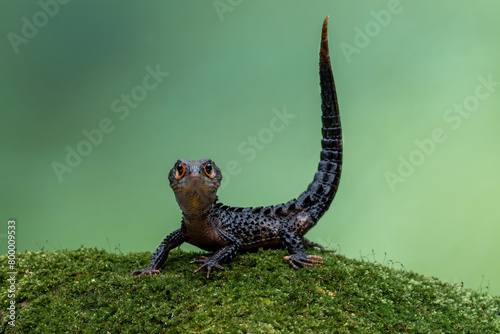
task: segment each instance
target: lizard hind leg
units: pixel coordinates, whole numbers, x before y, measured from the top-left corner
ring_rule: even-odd
[[[289,251],[290,255],[284,257],[284,261],[289,263],[291,267],[297,270],[305,266],[312,266],[315,264],[322,264],[323,262],[322,257],[315,255],[307,255],[303,247],[303,243],[309,244],[311,242],[306,239],[300,237],[294,232],[282,227],[279,234],[283,245]]]

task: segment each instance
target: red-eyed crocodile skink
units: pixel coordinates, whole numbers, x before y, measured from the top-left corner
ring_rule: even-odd
[[[141,276],[156,274],[165,262],[170,251],[185,242],[214,253],[193,262],[202,264],[194,273],[206,269],[208,278],[212,269],[223,269],[222,264],[229,262],[239,253],[260,248],[286,248],[290,254],[283,259],[295,269],[316,264],[323,264],[320,256],[305,254],[304,245],[323,248],[303,237],[318,221],[328,209],[337,191],[340,179],[342,158],[342,138],[338,102],[330,62],[327,33],[328,16],[323,22],[319,60],[319,68],[322,105],[322,147],[318,169],[306,191],[286,203],[264,207],[231,207],[220,203],[216,194],[222,179],[221,171],[211,159],[192,160],[179,159],[169,173],[169,182],[182,213],[181,227],[167,236],[153,254],[149,266],[142,270],[135,270],[132,274]]]

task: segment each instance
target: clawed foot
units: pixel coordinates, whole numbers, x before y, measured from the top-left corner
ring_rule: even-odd
[[[321,245],[317,243],[311,241],[305,238],[303,238],[303,243],[309,247],[314,248],[314,247],[318,248],[322,250],[325,250],[325,248]]]
[[[209,257],[202,256],[200,259],[191,261],[191,263],[202,263],[204,264],[194,271],[195,274],[205,268],[207,269],[207,278],[209,278],[210,273],[213,267],[220,270],[224,270],[224,267],[221,266],[218,261],[213,259]]]
[[[136,270],[132,272],[132,275],[138,275],[139,277],[140,278],[145,275],[149,275],[151,276],[155,274],[160,274],[160,271],[158,270],[153,269],[149,267],[146,268],[142,270]]]
[[[304,266],[312,266],[315,264],[323,264],[323,260],[322,257],[314,255],[309,255],[303,254],[305,255],[297,254],[292,254],[284,257],[284,261],[289,263],[296,271]]]

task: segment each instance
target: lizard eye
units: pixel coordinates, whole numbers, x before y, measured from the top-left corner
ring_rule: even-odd
[[[175,167],[175,171],[176,171],[175,175],[177,179],[181,179],[184,175],[185,174],[186,166],[185,164],[179,161],[176,165]]]
[[[211,163],[212,162],[208,162],[203,165],[204,171],[207,176],[212,179],[215,175],[213,167]]]

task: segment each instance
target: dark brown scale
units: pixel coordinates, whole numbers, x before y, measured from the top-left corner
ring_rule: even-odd
[[[132,274],[141,276],[159,273],[159,269],[166,261],[169,251],[185,242],[190,243],[203,249],[215,252],[212,256],[193,261],[202,264],[195,272],[206,269],[208,277],[212,269],[223,269],[222,264],[231,261],[238,253],[263,247],[268,248],[275,247],[286,248],[291,254],[284,259],[295,269],[322,263],[321,257],[304,253],[304,244],[314,247],[323,247],[304,238],[305,233],[312,228],[328,209],[336,193],[340,179],[342,159],[342,135],[338,104],[330,62],[327,35],[328,16],[323,23],[320,53],[320,81],[322,105],[322,135],[320,160],[317,171],[307,190],[289,202],[267,207],[231,207],[217,202],[217,193],[222,177],[220,170],[211,159],[177,161],[169,174],[169,181],[183,215],[181,228],[168,235],[153,254],[149,266],[143,270],[136,270]]]

